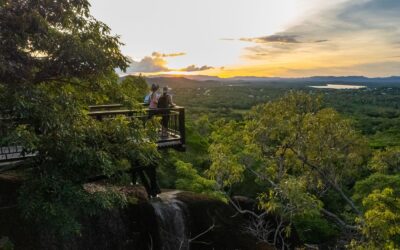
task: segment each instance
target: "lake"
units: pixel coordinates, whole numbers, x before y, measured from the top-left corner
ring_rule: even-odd
[[[358,85],[353,85],[335,84],[327,84],[323,86],[308,86],[312,88],[325,89],[361,89],[366,88],[366,86]]]

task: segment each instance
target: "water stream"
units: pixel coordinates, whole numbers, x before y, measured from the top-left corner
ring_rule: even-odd
[[[189,240],[187,234],[186,220],[185,209],[185,204],[181,202],[176,199],[176,194],[180,191],[173,191],[167,192],[161,194],[159,200],[155,200],[151,202],[156,214],[159,225],[159,231],[161,239],[162,245],[162,250],[189,250]]]

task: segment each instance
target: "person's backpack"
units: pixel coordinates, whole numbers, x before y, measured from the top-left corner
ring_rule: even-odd
[[[151,94],[150,92],[149,94],[145,96],[144,100],[144,104],[147,105],[149,105],[150,104]]]

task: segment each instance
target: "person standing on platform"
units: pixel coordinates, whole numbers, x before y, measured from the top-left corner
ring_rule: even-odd
[[[162,127],[161,137],[163,138],[168,137],[168,131],[169,115],[170,111],[168,109],[172,107],[176,106],[172,100],[172,96],[168,93],[171,89],[167,86],[163,87],[163,92],[161,96],[159,97],[157,105],[158,108],[161,109],[160,112],[162,115],[161,123]]]
[[[155,109],[157,108],[158,100],[160,96],[159,92],[158,94],[159,86],[156,84],[152,84],[151,88],[151,92],[149,98],[149,108],[151,109]]]
[[[144,103],[145,105],[149,105],[148,117],[149,119],[156,114],[157,114],[157,111],[156,111],[158,103],[158,98],[159,100],[160,94],[158,93],[159,87],[160,86],[156,84],[152,84],[151,88],[151,92],[145,97]]]

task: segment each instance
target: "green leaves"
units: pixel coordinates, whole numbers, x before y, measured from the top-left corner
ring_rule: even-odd
[[[89,2],[85,0],[72,0],[50,1],[44,0],[38,1],[6,0],[1,2],[0,9],[0,36],[3,42],[0,48],[0,72],[0,83],[15,85],[28,84],[35,84],[53,80],[68,80],[75,77],[95,82],[96,78],[103,77],[113,72],[115,68],[125,69],[127,65],[127,58],[122,55],[119,49],[120,43],[117,36],[111,36],[109,27],[93,18],[89,13]]]
[[[378,173],[376,173],[371,175],[365,179],[357,182],[354,188],[354,192],[353,199],[357,202],[362,203],[362,200],[375,190],[382,190],[386,188],[388,188],[393,189],[396,193],[398,192],[400,196],[400,175],[386,175]]]
[[[212,179],[216,181],[220,189],[224,187],[230,186],[242,180],[242,177],[245,167],[241,162],[241,156],[244,144],[242,144],[243,138],[238,132],[242,129],[241,125],[231,121],[222,127],[219,131],[212,134],[212,139],[214,143],[210,145],[209,150],[210,158],[212,159],[212,163],[210,167],[207,171],[207,175]]]
[[[255,107],[248,118],[251,118],[246,127],[253,141],[262,151],[262,155],[269,163],[271,159],[279,161],[279,171],[306,172],[325,182],[328,177],[331,182],[344,181],[349,177],[357,173],[358,169],[364,162],[365,157],[368,153],[365,143],[358,133],[353,129],[349,121],[341,118],[337,112],[331,109],[321,109],[319,99],[300,93],[291,93],[278,101]]]
[[[78,218],[120,205],[123,199],[114,192],[106,190],[102,192],[89,192],[84,189],[84,185],[90,178],[102,175],[110,177],[119,177],[121,171],[128,171],[139,164],[143,166],[153,163],[158,157],[157,148],[155,142],[156,131],[152,120],[145,124],[142,120],[122,116],[102,121],[98,121],[87,115],[85,104],[86,99],[81,95],[80,87],[69,84],[58,86],[54,83],[32,86],[18,92],[18,97],[13,100],[14,110],[14,115],[22,120],[24,124],[17,126],[10,137],[14,142],[32,152],[39,153],[34,161],[28,162],[32,179],[26,182],[20,192],[19,204],[25,217],[34,221],[45,228],[51,228],[59,235],[68,236],[78,233],[80,229],[80,224]],[[117,82],[115,90],[122,91]]]
[[[121,171],[128,171],[139,164],[143,166],[154,162],[158,157],[155,141],[156,132],[154,121],[145,122],[141,119],[121,117],[100,122],[88,116],[88,105],[100,103],[122,103],[132,107],[139,107],[138,98],[145,92],[146,84],[143,78],[134,78],[121,84],[118,83],[118,77],[114,72],[115,68],[126,69],[128,61],[119,48],[121,44],[118,36],[113,36],[108,26],[92,17],[89,12],[89,2],[85,0],[1,0],[0,4],[0,117],[8,118],[1,127],[6,130],[7,140],[32,152],[38,153],[35,159],[26,163],[30,169],[28,180],[20,191],[19,205],[25,217],[59,235],[69,235],[79,233],[79,217],[97,212],[101,209],[109,209],[116,205],[121,205],[122,197],[106,190],[102,192],[90,192],[83,187],[90,178],[101,175],[119,177]]]
[[[269,192],[261,194],[259,197],[259,205],[261,209],[264,209],[272,213],[280,214],[286,219],[291,222],[294,217],[313,216],[318,216],[319,212],[322,207],[322,202],[318,200],[317,196],[310,194],[307,190],[307,181],[297,178],[291,177],[280,181],[278,185],[271,189]]]
[[[126,76],[122,82],[121,83],[122,93],[126,96],[125,99],[128,100],[134,100],[141,103],[148,92],[148,87],[144,77],[140,76]]]
[[[19,205],[25,218],[34,221],[46,233],[67,238],[80,233],[81,226],[77,219],[83,216],[93,215],[105,209],[109,209],[123,204],[124,200],[121,196],[110,189],[106,189],[100,192],[91,192],[71,181],[55,177],[45,176],[45,177],[33,179],[24,183],[20,191],[20,195],[18,199]]]
[[[366,210],[364,216],[361,226],[362,233],[366,238],[366,240],[359,243],[359,247],[353,247],[360,249],[368,249],[373,248],[378,249],[397,249],[400,245],[400,204],[399,193],[390,188],[386,188],[381,190],[377,189],[363,199],[363,205]],[[353,244],[357,244],[354,241]]]
[[[353,242],[354,249],[397,249],[400,245],[400,227],[398,226],[400,222],[400,199],[398,198],[400,195],[400,175],[387,175],[379,173],[375,173],[364,180],[357,182],[354,189],[353,199],[361,204],[364,212],[362,217],[358,216],[358,220],[362,235],[365,237],[365,240]]]
[[[227,202],[225,195],[220,191],[218,191],[216,181],[208,179],[200,175],[197,171],[190,163],[186,163],[178,160],[175,164],[178,178],[176,182],[176,188],[180,189],[204,194],[221,200]]]
[[[363,173],[369,153],[366,142],[352,126],[352,122],[341,117],[335,110],[322,107],[320,97],[306,94],[301,92],[291,92],[278,100],[254,107],[243,122],[228,122],[218,127],[211,137],[212,141],[209,150],[212,165],[206,173],[219,184],[219,188],[232,187],[241,183],[248,175],[252,173],[254,186],[261,185],[265,188],[258,195],[260,208],[282,217],[289,223],[296,219],[305,217],[319,218],[322,211],[341,226],[351,228],[346,221],[353,221],[342,219],[345,214],[335,214],[329,211],[329,207],[324,206],[323,200],[327,191],[336,192],[343,201],[354,214],[349,218],[361,213],[347,193],[347,185]]]
[[[369,167],[373,170],[381,173],[390,174],[399,174],[400,172],[400,148],[398,147],[388,147],[388,148],[374,152],[374,154],[370,162]]]

